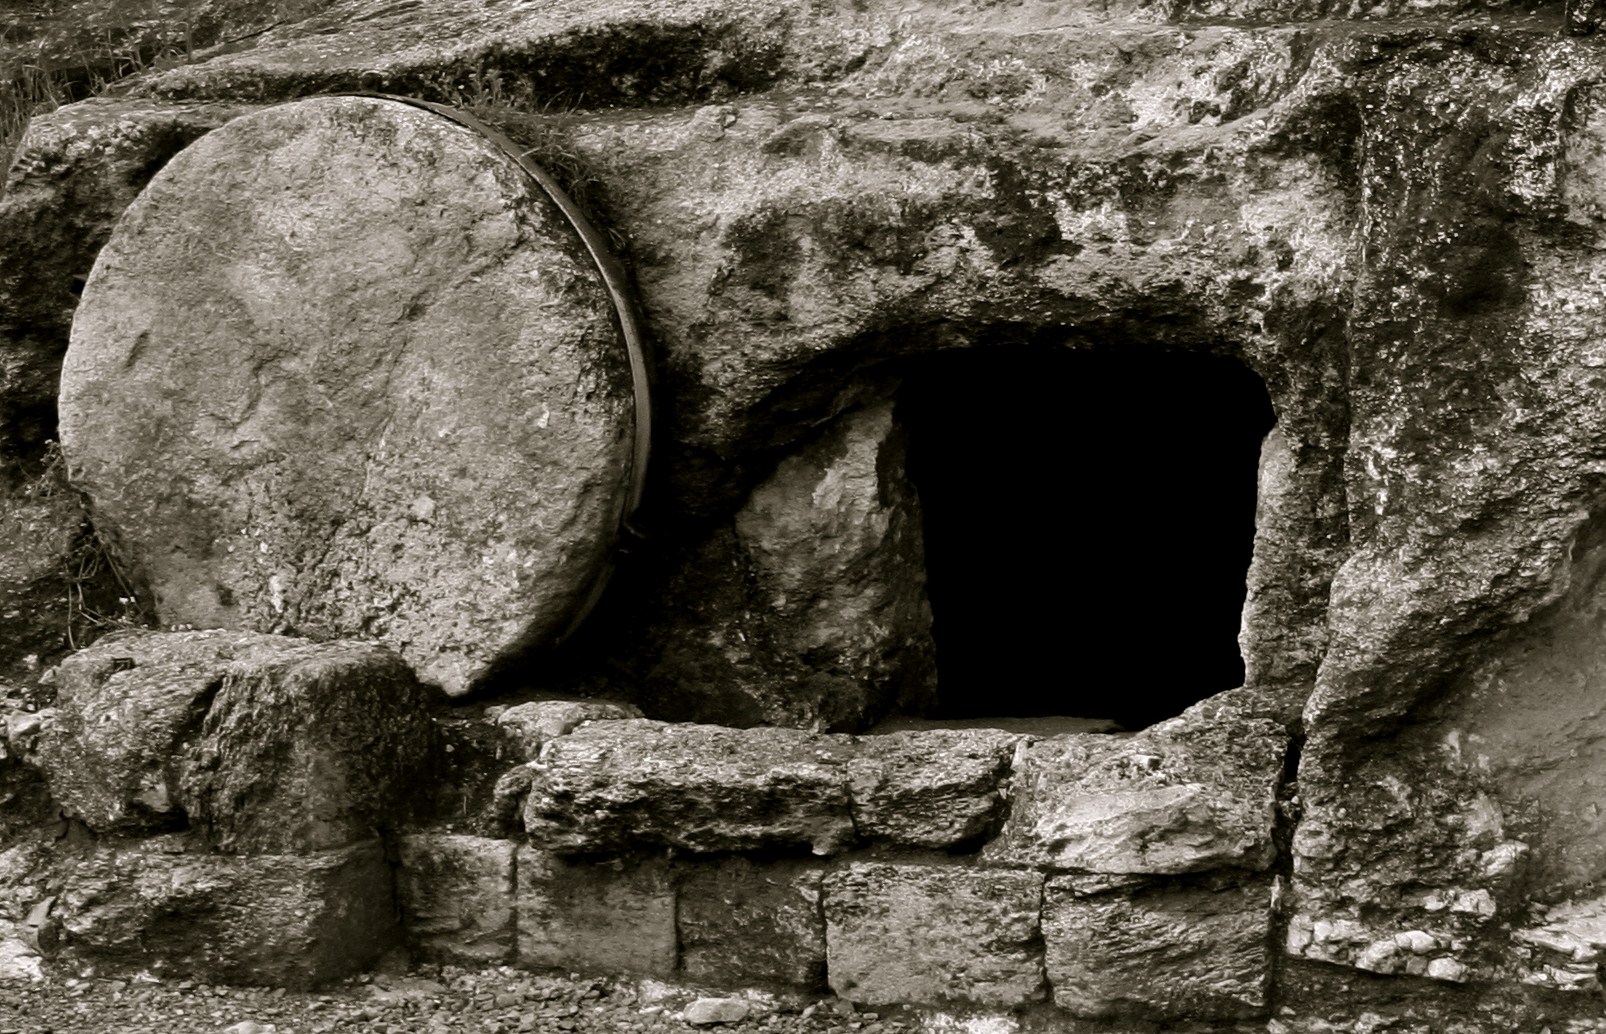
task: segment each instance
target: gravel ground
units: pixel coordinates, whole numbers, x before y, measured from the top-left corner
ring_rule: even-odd
[[[144,983],[119,980],[72,980],[38,983],[0,983],[0,1034],[312,1034],[357,1031],[379,1034],[430,1034],[452,1032],[487,1034],[620,1032],[624,1034],[684,1034],[698,1030],[739,1034],[915,1034],[921,1027],[911,1019],[855,1010],[849,1002],[831,999],[718,996],[722,1002],[743,1002],[749,1014],[744,1020],[696,1026],[681,1017],[699,993],[656,983],[538,975],[510,969],[472,971],[443,967],[418,970],[406,975],[369,975],[317,992],[210,986],[189,981]],[[718,1008],[740,1014],[744,1005],[728,1004]],[[693,1015],[712,1011],[706,1004]]]

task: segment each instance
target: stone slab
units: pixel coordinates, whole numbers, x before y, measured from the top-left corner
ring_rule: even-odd
[[[531,781],[524,824],[533,844],[557,852],[575,854],[671,848],[701,853],[777,848],[831,854],[852,842],[853,828],[845,775],[835,758],[841,742],[795,730],[770,728],[742,730],[713,726],[669,724],[645,719],[591,723],[549,743],[538,761],[530,764]]]
[[[415,959],[469,966],[502,965],[512,960],[515,944],[515,846],[511,841],[466,835],[440,834],[414,834],[401,837],[398,844],[397,894],[402,916],[403,936]]]
[[[93,968],[98,975],[146,971],[172,978],[186,977],[213,983],[313,987],[363,970],[396,944],[398,934],[389,867],[378,841],[311,855],[236,857],[197,852],[177,836],[159,836],[141,841],[104,841],[72,869],[51,911],[52,929],[62,960]]]
[[[1209,717],[1195,711],[1124,738],[1073,733],[1023,745],[1015,761],[1011,813],[1000,835],[984,849],[983,859],[993,864],[1103,873],[1184,873],[1223,867],[1263,869],[1274,859],[1275,796],[1282,774],[1288,736],[1274,721],[1227,712]]]
[[[780,985],[815,991],[825,988],[826,961],[824,925],[821,912],[822,870],[818,864],[780,860],[757,863],[739,856],[720,861],[687,865],[680,877],[678,920],[682,973],[690,980],[711,986]]]
[[[1056,1004],[1080,1017],[1162,1020],[1239,1019],[1255,1016],[1264,1009],[1269,971],[1268,944],[1271,916],[1271,882],[1261,877],[1236,886],[1178,886],[1131,894],[1117,892],[1085,896],[1076,878],[1054,878],[1047,882],[1043,920],[1047,972]]]
[[[391,650],[374,644],[350,642],[320,643],[280,640],[275,650],[249,662],[229,665],[184,762],[179,794],[191,825],[218,849],[231,852],[290,853],[326,849],[376,837],[396,821],[411,787],[432,755],[433,733],[424,693],[405,662]]]
[[[859,737],[847,762],[854,820],[859,836],[909,847],[950,848],[991,832],[1002,819],[1007,799],[1005,789],[1015,748],[1024,738],[1015,734],[983,729],[953,730],[932,729]]]
[[[677,962],[676,897],[669,863],[662,859],[621,860],[571,863],[547,852],[521,845],[517,854],[517,964],[533,968],[558,968],[604,974],[627,973],[659,977],[673,976]]]
[[[863,862],[829,874],[824,885],[829,986],[841,997],[866,1004],[965,1002],[986,1006],[1013,1007],[1038,1000],[1045,995],[1040,919],[1044,878],[1040,873],[991,871],[961,866],[932,866]]]
[[[562,633],[611,551],[630,472],[632,405],[628,364],[599,275],[567,222],[512,159],[482,137],[429,112],[376,98],[323,97],[257,111],[208,134],[173,158],[134,201],[98,257],[77,312],[62,376],[60,433],[71,480],[91,498],[97,527],[114,535],[128,564],[150,588],[162,622],[380,640],[392,645],[429,681],[461,694],[512,656]]]

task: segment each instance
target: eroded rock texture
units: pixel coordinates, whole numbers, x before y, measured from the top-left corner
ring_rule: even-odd
[[[124,120],[216,119],[215,106],[370,85],[475,103],[580,185],[628,258],[658,353],[657,545],[596,640],[584,684],[634,698],[654,665],[678,683],[649,699],[717,702],[733,723],[852,724],[839,707],[843,652],[789,580],[806,571],[850,576],[813,545],[841,510],[795,503],[846,470],[869,500],[866,456],[897,435],[854,431],[935,351],[1067,345],[1160,361],[1177,349],[1237,359],[1265,382],[1278,422],[1261,447],[1255,548],[1240,639],[1251,707],[1205,701],[1192,715],[1221,722],[1205,734],[1162,724],[1126,740],[1040,739],[1018,753],[1009,823],[976,865],[852,862],[822,884],[839,977],[878,996],[1016,1003],[1048,996],[1129,1025],[1268,1010],[1271,1030],[1586,1030],[1597,1023],[1600,853],[1596,622],[1606,444],[1601,390],[1604,97],[1599,40],[1562,36],[1559,9],[1435,3],[894,3],[768,5],[718,2],[406,6],[343,0],[208,61],[131,83],[132,98],[70,107],[36,123],[0,215],[6,241],[66,222],[73,190],[118,197],[170,154]],[[724,732],[666,732],[652,765],[619,735],[585,726],[547,742],[521,772],[532,833],[558,850],[808,851],[845,845],[864,812],[848,751],[817,752],[802,732],[777,736],[770,767],[743,757]],[[676,965],[673,877],[652,858],[581,876],[543,849],[523,909],[553,935],[526,957],[659,973]],[[0,355],[11,442],[47,435],[49,391],[65,308],[59,280],[105,238],[108,203],[82,225],[72,249],[16,247],[6,284],[58,284],[36,311],[19,290]],[[911,510],[883,446],[861,533]],[[1277,873],[1271,984],[1256,983],[1262,879],[1215,868]],[[946,969],[919,969],[897,934],[935,924]],[[909,578],[914,553],[856,532],[883,578]],[[1150,944],[1126,932],[1194,927],[1213,962],[1200,970],[1169,934]],[[1133,668],[1166,643],[1163,624],[1134,617]],[[1090,928],[1111,930],[1111,962],[1065,946]],[[1047,878],[1055,921],[1034,933],[1031,883]],[[966,788],[956,765],[952,817],[993,791]],[[1302,752],[1290,759],[1283,736],[1301,712]],[[832,606],[896,596],[882,584]],[[849,659],[894,640],[871,630]],[[875,702],[895,680],[850,686]],[[968,835],[921,819],[937,837]],[[1181,499],[1178,521],[1206,504]]]
[[[421,688],[398,656],[373,644],[317,643],[256,633],[215,632],[133,633],[106,639],[66,660],[58,671],[58,703],[41,728],[34,760],[63,809],[99,832],[192,828],[210,847],[231,853],[287,854],[341,847],[372,839],[396,817],[410,784],[429,758],[433,742]]]
[[[427,680],[460,694],[521,648],[560,636],[599,574],[621,514],[629,466],[630,400],[627,361],[595,269],[566,222],[510,157],[484,139],[435,115],[388,101],[344,97],[289,105],[236,120],[170,162],[130,208],[95,262],[63,372],[60,430],[72,477],[151,589],[158,618],[168,623],[378,638],[402,652]]]
[[[1242,716],[1239,721],[1190,722],[1186,717],[1170,720],[1130,738],[1091,735],[1056,737],[1022,745],[1015,764],[1014,803],[1000,838],[988,846],[984,857],[991,863],[1104,873],[1183,873],[1223,867],[1266,869],[1274,860],[1275,795],[1282,776],[1287,737],[1270,721]]]
[[[722,527],[684,564],[662,596],[652,634],[657,657],[644,677],[643,700],[662,717],[740,725],[769,724],[849,730],[863,728],[896,707],[916,713],[932,703],[936,677],[917,498],[904,475],[904,445],[889,401],[839,417],[818,440],[786,458],[752,492],[729,526]]]

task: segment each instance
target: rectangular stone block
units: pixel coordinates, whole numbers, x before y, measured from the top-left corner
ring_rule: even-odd
[[[1271,720],[1229,713],[1189,713],[1125,738],[1086,734],[1052,737],[1022,747],[1015,760],[1011,812],[1000,835],[984,849],[983,860],[990,864],[1100,873],[1177,874],[1226,867],[1264,869],[1276,856],[1272,838],[1277,790],[1289,737]]]
[[[308,855],[227,856],[196,852],[182,836],[162,836],[139,841],[104,841],[69,873],[64,890],[51,905],[46,936],[59,940],[68,956],[94,968],[97,973],[150,971],[166,977],[189,977],[212,983],[312,987],[364,970],[397,943],[399,932],[391,890],[391,872],[379,841]]]
[[[517,960],[520,965],[533,968],[560,968],[600,973],[628,973],[664,977],[673,976],[677,963],[676,897],[669,863],[662,859],[569,862],[548,852],[521,846],[517,854]]]
[[[868,1004],[965,1002],[1012,1008],[1044,997],[1044,971],[1039,924],[1044,878],[1038,873],[973,869],[968,867],[857,863],[826,876],[824,901],[829,984],[839,996]]]
[[[1271,903],[1270,879],[1257,878],[1236,886],[1170,886],[1131,894],[1116,892],[1085,896],[1078,880],[1058,878],[1047,881],[1043,919],[1047,972],[1056,1004],[1080,1017],[1149,1020],[1238,1019],[1258,1015],[1265,1007]]]
[[[472,965],[499,965],[510,961],[514,952],[515,844],[505,840],[453,834],[417,834],[400,837],[397,885],[405,941],[417,959]]]
[[[1011,759],[1022,736],[991,729],[932,729],[860,737],[846,757],[855,826],[861,836],[913,847],[948,848],[990,833],[1002,816],[1006,798],[1001,787],[1010,772]]]
[[[823,871],[819,864],[780,860],[757,864],[739,856],[722,861],[688,865],[681,875],[678,912],[682,972],[687,978],[714,986],[781,985],[812,990],[824,989],[826,972],[825,931],[820,909]]]
[[[798,848],[818,854],[832,853],[851,843],[853,832],[846,777],[835,760],[830,739],[784,728],[737,729],[700,725],[678,725],[642,719],[592,722],[550,742],[533,768],[524,824],[534,844],[548,850],[571,854],[624,853],[667,847],[699,853]]]

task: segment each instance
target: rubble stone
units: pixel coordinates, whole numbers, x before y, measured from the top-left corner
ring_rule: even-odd
[[[50,914],[62,958],[93,967],[99,973],[148,971],[209,982],[310,987],[361,971],[397,943],[398,930],[384,848],[377,841],[314,854],[237,857],[195,852],[174,835],[143,840],[102,842],[66,875],[66,885]]]
[[[856,830],[860,836],[909,847],[949,848],[991,832],[1002,818],[1006,801],[1005,785],[1016,746],[1023,741],[1022,736],[982,729],[956,730],[931,729],[861,737],[856,741],[846,762]]]
[[[1194,713],[1155,725],[1129,738],[1072,734],[1024,744],[1015,758],[1011,813],[999,837],[987,845],[983,856],[990,864],[1039,866],[1104,873],[1184,873],[1229,866],[1256,869],[1268,867],[1274,856],[1275,795],[1282,776],[1288,737],[1279,724],[1268,720],[1221,713],[1211,719]]]
[[[819,854],[834,853],[852,841],[853,833],[846,779],[834,761],[830,739],[788,729],[739,729],[632,720],[593,723],[551,742],[532,768],[532,784],[525,812],[525,829],[536,846],[564,853],[601,853],[667,847],[702,853],[762,849],[804,849]]]

